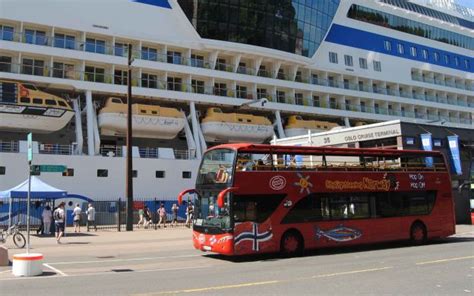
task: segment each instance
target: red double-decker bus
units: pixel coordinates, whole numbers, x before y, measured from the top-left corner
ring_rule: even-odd
[[[214,146],[205,153],[197,177],[196,188],[183,191],[177,198],[180,203],[184,197],[188,199],[188,205],[194,204],[193,233],[194,248],[226,255],[241,255],[274,252],[280,252],[289,256],[300,254],[306,249],[410,239],[416,244],[424,243],[428,239],[446,237],[455,233],[455,216],[449,171],[442,153],[410,150],[334,148],[330,147],[306,147],[239,144]]]

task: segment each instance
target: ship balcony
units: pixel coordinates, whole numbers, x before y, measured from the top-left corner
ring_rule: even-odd
[[[44,65],[39,66],[28,64],[29,65],[4,62],[0,62],[0,72],[64,79],[114,85],[127,85],[128,78],[122,74],[110,73],[109,69],[100,69],[97,67],[86,67],[86,71],[77,71],[73,67],[68,69],[51,67]],[[136,75],[131,77],[132,85],[136,87],[191,93],[252,100],[262,96],[258,92],[254,92],[241,87],[237,88],[231,88],[219,86],[212,86],[201,84],[188,84],[181,81],[183,80],[159,80],[157,75],[146,75],[145,77],[143,72],[141,78]],[[288,104],[295,104],[307,106],[315,106],[313,100],[308,96],[303,97],[291,96],[282,93],[279,95],[266,95],[268,100],[274,102]],[[422,101],[427,101],[459,106],[460,101],[452,97],[448,99],[434,96],[416,93],[400,92],[394,90],[394,94],[398,92],[400,96],[414,99]],[[370,92],[374,92],[374,86],[364,86],[348,83],[341,82],[334,80],[318,79],[318,84],[327,86],[338,87],[345,86],[358,92],[363,91]],[[369,112],[376,113],[367,106],[364,110],[361,109],[357,112]],[[474,102],[462,102],[462,105],[472,107]],[[376,86],[375,90],[377,93],[387,91]],[[332,106],[324,106],[323,101],[319,107],[327,108]],[[415,118],[415,116],[405,115],[402,114],[403,117]],[[464,108],[458,112],[465,112]],[[345,108],[338,108],[344,111]],[[387,112],[379,114],[389,114]]]

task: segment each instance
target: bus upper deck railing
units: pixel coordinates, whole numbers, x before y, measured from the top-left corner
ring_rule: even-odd
[[[420,163],[401,162],[397,163],[369,163],[331,162],[330,164],[322,162],[316,162],[308,163],[305,162],[297,164],[269,164],[257,165],[259,164],[244,166],[237,166],[235,171],[353,171],[398,171],[402,172],[413,171],[428,171],[445,172],[447,169],[444,163],[434,163],[431,165]]]

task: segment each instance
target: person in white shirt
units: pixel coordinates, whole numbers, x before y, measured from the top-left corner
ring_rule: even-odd
[[[76,204],[76,206],[73,211],[73,216],[74,232],[80,232],[80,225],[82,210],[79,205],[80,204]]]
[[[43,211],[42,213],[43,225],[43,234],[48,235],[52,234],[50,232],[50,231],[52,219],[52,212],[50,206],[46,206]]]
[[[64,209],[65,203],[61,202],[58,207],[53,213],[53,217],[55,221],[56,237],[57,243],[60,244],[60,240],[64,233],[64,225],[65,219],[64,221],[65,215]]]
[[[88,209],[86,210],[87,220],[87,232],[89,232],[90,227],[93,226],[94,226],[95,231],[97,231],[97,229],[95,221],[95,213],[96,215],[95,209],[91,203],[88,204]]]

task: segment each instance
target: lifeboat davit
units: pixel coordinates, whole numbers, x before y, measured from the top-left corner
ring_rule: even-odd
[[[274,133],[272,123],[265,117],[246,114],[232,113],[223,113],[221,109],[217,108],[209,108],[204,119],[202,120],[201,125],[202,130],[205,140],[209,142],[232,143],[239,142],[262,143],[267,139],[273,136]]]
[[[0,130],[7,131],[25,131],[39,133],[50,133],[63,129],[75,114],[66,100],[48,93],[38,90],[34,85],[11,81],[4,81],[0,80]]]
[[[309,130],[312,133],[322,132],[330,130],[334,128],[340,127],[338,124],[330,122],[324,121],[308,120],[304,120],[301,116],[297,115],[293,115],[288,118],[287,123],[285,127],[285,136],[290,137],[309,134],[308,133]]]
[[[132,104],[132,120],[133,136],[143,138],[173,139],[184,127],[185,123],[185,119],[182,113],[178,110],[174,108],[161,107],[156,105],[136,104]],[[105,107],[100,110],[98,117],[98,122],[102,135],[119,136],[126,135],[127,125],[127,104],[124,103],[121,98],[111,97],[106,102]]]

